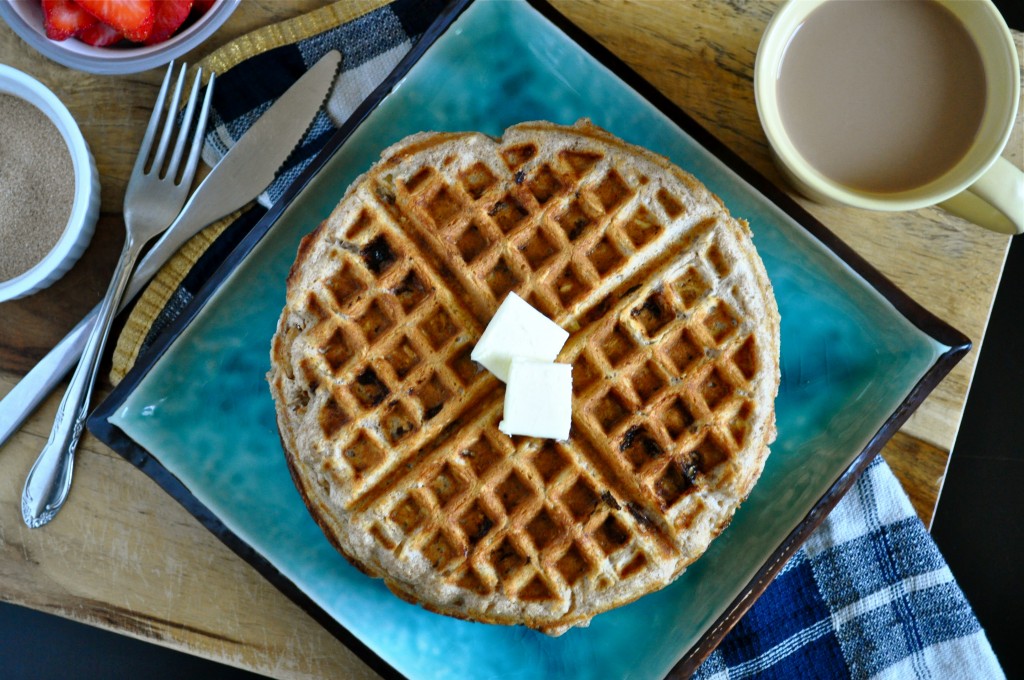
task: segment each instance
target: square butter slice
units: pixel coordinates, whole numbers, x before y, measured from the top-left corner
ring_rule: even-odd
[[[492,318],[471,353],[471,359],[481,364],[503,382],[508,382],[509,368],[512,356],[541,361],[554,361],[570,334],[514,293],[509,293]]]
[[[527,360],[516,357],[511,361],[505,395],[503,420],[498,424],[499,430],[509,435],[522,435],[567,441],[570,432],[572,409],[572,365],[539,361]]]

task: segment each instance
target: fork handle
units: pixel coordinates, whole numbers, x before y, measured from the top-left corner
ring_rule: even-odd
[[[100,305],[82,355],[58,409],[54,425],[47,443],[28,473],[22,496],[22,518],[30,528],[36,528],[49,522],[61,508],[67,497],[71,483],[75,451],[83,431],[92,391],[109,331],[140,249],[129,235],[126,240],[108,289]]]

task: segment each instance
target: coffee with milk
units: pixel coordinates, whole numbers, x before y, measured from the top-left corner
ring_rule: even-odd
[[[783,125],[798,152],[824,176],[853,190],[874,193],[900,192],[923,186],[949,172],[971,147],[981,125],[986,99],[986,76],[979,51],[964,25],[946,8],[933,0],[843,0],[823,3],[805,18],[785,49],[778,73],[778,102]]]

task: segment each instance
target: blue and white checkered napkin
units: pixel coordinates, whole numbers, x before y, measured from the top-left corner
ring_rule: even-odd
[[[702,680],[735,680],[746,678],[877,678],[992,679],[1005,677],[985,635],[939,551],[885,461],[878,457],[694,676]]]
[[[324,109],[315,118],[301,143],[272,184],[257,200],[268,208],[300,174],[337,129],[391,72],[446,5],[448,0],[396,0],[390,4],[299,40],[278,46],[251,56],[241,63],[218,75],[213,104],[213,120],[204,150],[203,159],[212,167],[245,132],[297,78],[329,51],[337,50],[342,54],[341,73]],[[293,30],[299,34],[306,28],[327,25],[342,12],[352,12],[354,8],[341,1],[333,12],[331,6],[310,15]]]
[[[879,457],[699,670],[698,679],[772,678],[1001,678],[1003,674],[982,629],[936,547],[887,465]],[[344,121],[389,73],[445,4],[443,0],[400,0],[301,40],[263,51],[219,75],[215,106],[215,131],[208,137],[214,162],[288,86],[324,53],[334,48],[343,52],[342,72],[326,113],[320,115],[285,171],[260,199],[265,206],[273,203],[327,141],[337,122]],[[201,269],[214,266],[256,219],[249,216],[249,225],[226,230],[178,289],[206,280]],[[159,316],[176,313],[175,305],[167,305]]]

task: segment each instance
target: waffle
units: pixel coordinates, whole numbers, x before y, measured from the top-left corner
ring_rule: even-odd
[[[270,383],[289,469],[311,513],[340,552],[368,575],[381,578],[396,595],[439,613],[483,622],[525,625],[554,636],[670,583],[722,532],[759,477],[775,433],[774,399],[779,385],[779,318],[771,287],[748,232],[700,182],[664,159],[582,121],[569,128],[541,122],[511,126],[499,140],[475,133],[418,133],[387,149],[379,162],[353,184],[328,219],[303,240],[287,281],[287,302],[272,342]],[[571,333],[557,361],[573,364],[573,417],[570,438],[562,442],[501,434],[504,385],[470,359],[470,351],[507,292],[514,291]]]

